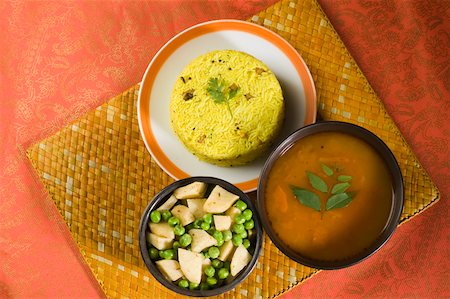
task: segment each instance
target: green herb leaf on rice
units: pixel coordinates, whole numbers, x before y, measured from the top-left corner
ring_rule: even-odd
[[[236,96],[240,88],[234,83],[227,87],[225,80],[220,78],[210,78],[208,82],[208,86],[207,90],[209,94],[216,103],[226,103],[231,116],[233,117],[231,109],[229,103],[230,100]]]
[[[229,100],[236,96],[239,90],[239,87],[235,84],[234,83],[229,87],[228,100]]]
[[[210,95],[216,103],[222,103],[226,100],[224,92],[225,86],[225,82],[223,79],[219,80],[218,78],[210,78],[208,82],[208,86],[207,90]]]

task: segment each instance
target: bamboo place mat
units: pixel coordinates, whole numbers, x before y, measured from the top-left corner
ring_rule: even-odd
[[[139,133],[136,108],[138,84],[89,113],[52,136],[30,147],[26,153],[67,225],[74,240],[94,275],[108,297],[126,297],[173,298],[180,297],[159,284],[149,273],[140,257],[138,242],[138,227],[142,212],[154,195],[173,180],[159,168],[146,149]],[[323,119],[344,121],[360,125],[375,133],[386,142],[397,158],[404,177],[405,201],[401,222],[404,222],[428,207],[439,199],[438,191],[415,157],[386,111],[318,4],[315,0],[282,1],[252,17],[250,21],[260,24],[278,33],[293,45],[303,57],[311,72],[317,89],[319,113]],[[247,279],[233,290],[220,296],[220,298],[271,298],[281,294],[314,274],[317,270],[297,264],[281,253],[265,234],[262,253],[255,269]]]

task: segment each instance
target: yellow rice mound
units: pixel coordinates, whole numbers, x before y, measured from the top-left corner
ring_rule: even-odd
[[[172,128],[178,137],[188,150],[202,160],[221,166],[231,166],[245,164],[255,159],[267,150],[280,130],[284,119],[284,103],[280,84],[270,69],[263,63],[249,54],[232,50],[220,50],[207,53],[196,58],[185,67],[179,76],[174,86],[170,101],[170,116]]]

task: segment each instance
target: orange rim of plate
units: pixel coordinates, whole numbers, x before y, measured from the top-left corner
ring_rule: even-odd
[[[144,75],[140,88],[137,108],[140,130],[147,148],[158,164],[163,170],[175,179],[180,179],[189,177],[191,176],[178,167],[168,158],[159,145],[152,131],[150,117],[150,97],[155,79],[161,67],[179,47],[191,40],[202,35],[219,31],[230,30],[245,32],[255,35],[270,42],[285,54],[295,68],[303,84],[306,103],[305,104],[305,119],[303,125],[304,126],[315,122],[317,109],[316,94],[312,77],[304,61],[297,51],[285,40],[277,34],[259,25],[243,21],[233,20],[217,20],[198,24],[179,33],[166,43],[156,54],[150,63]],[[244,191],[251,191],[256,189],[258,182],[258,178],[233,184]]]

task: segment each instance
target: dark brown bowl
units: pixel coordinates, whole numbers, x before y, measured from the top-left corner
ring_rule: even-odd
[[[262,170],[257,191],[257,204],[261,219],[265,230],[275,245],[285,254],[293,260],[304,265],[314,268],[325,269],[337,269],[350,266],[362,261],[370,256],[380,249],[388,240],[395,230],[399,222],[403,207],[403,180],[401,172],[395,157],[385,143],[375,135],[369,131],[359,126],[344,122],[326,121],[306,126],[294,132],[288,137],[271,153]],[[273,231],[267,217],[265,201],[265,187],[271,169],[278,158],[282,155],[295,143],[299,140],[307,136],[323,132],[340,132],[348,134],[358,138],[364,141],[375,149],[382,158],[386,164],[392,177],[393,189],[393,199],[391,207],[390,214],[384,229],[374,243],[364,251],[357,255],[344,260],[332,261],[327,261],[315,260],[301,255],[286,246]]]
[[[255,267],[261,251],[263,234],[261,223],[255,206],[253,202],[248,196],[235,186],[228,182],[221,179],[210,177],[192,177],[180,180],[173,183],[162,190],[153,198],[145,210],[142,216],[139,228],[139,243],[141,255],[145,264],[151,273],[162,285],[179,294],[196,297],[205,297],[218,295],[233,289],[247,277]],[[146,233],[151,212],[156,209],[164,202],[168,199],[175,189],[189,184],[196,181],[204,182],[209,184],[219,185],[228,191],[238,195],[242,201],[244,201],[253,212],[253,218],[255,225],[256,236],[254,245],[249,247],[249,251],[252,256],[252,258],[248,265],[239,273],[234,280],[229,283],[213,289],[207,290],[191,290],[182,288],[172,282],[167,280],[159,270],[151,259],[149,255],[146,239]]]

